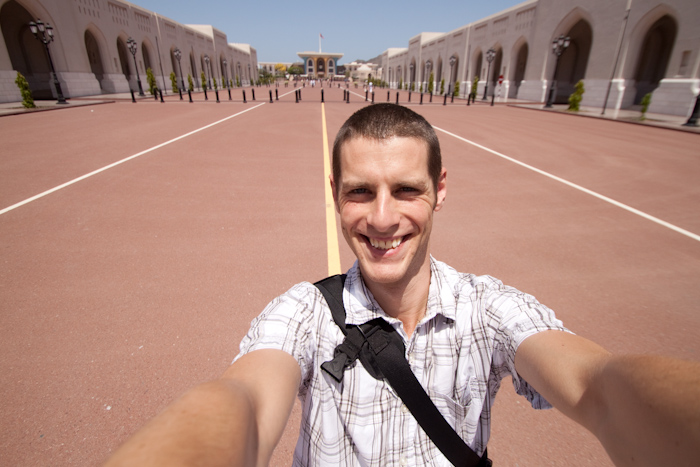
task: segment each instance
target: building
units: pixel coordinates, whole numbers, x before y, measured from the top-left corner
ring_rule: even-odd
[[[64,96],[68,97],[127,92],[138,89],[137,78],[146,89],[146,69],[151,68],[156,78],[157,85],[163,89],[170,89],[170,73],[174,72],[180,82],[180,68],[185,82],[190,75],[196,88],[201,88],[201,74],[203,70],[208,86],[214,78],[220,83],[224,80],[245,85],[257,78],[257,52],[248,44],[228,43],[226,34],[209,25],[184,25],[133,4],[120,0],[0,0],[0,102],[20,101],[21,97],[15,82],[18,70],[27,78],[36,99],[51,98],[57,95],[50,72],[51,66],[43,45],[30,31],[29,22],[40,20],[53,26],[54,40],[49,46],[52,61]],[[130,52],[127,42],[132,37],[136,43],[135,56]]]
[[[459,83],[459,94],[466,95],[475,76],[479,78],[478,95],[499,93],[503,99],[514,98],[545,102],[552,83],[556,79],[556,91],[553,96],[555,103],[565,103],[579,79],[583,81],[585,88],[582,105],[613,109],[629,108],[639,104],[646,93],[653,93],[649,112],[688,116],[691,112],[700,89],[700,7],[697,0],[630,0],[626,1],[592,0],[529,0],[506,10],[446,33],[423,33],[408,39],[408,47],[387,49],[381,56],[379,77],[395,88],[404,83],[426,89],[432,73],[434,89],[439,91],[441,80],[445,81],[445,90],[451,90]],[[558,58],[553,52],[553,44],[560,36],[569,37],[569,45]]]
[[[333,78],[336,74],[338,60],[343,57],[343,53],[325,53],[318,51],[320,52],[298,52],[297,55],[301,58],[304,65],[304,74],[310,78],[324,79],[325,78]]]
[[[348,73],[348,77],[356,81],[365,81],[369,78],[376,78],[378,66],[380,65],[372,63],[359,63],[354,61],[345,65],[344,70]]]

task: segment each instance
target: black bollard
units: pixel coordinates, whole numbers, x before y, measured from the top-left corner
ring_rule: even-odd
[[[491,106],[494,106],[495,94],[496,93],[492,94]]]
[[[274,103],[273,99],[272,90],[270,90],[269,93],[270,103]]]
[[[134,95],[134,91],[132,90],[130,90],[132,99],[132,103],[136,103],[135,97]]]
[[[698,119],[700,115],[700,93],[696,98],[695,104],[693,110],[693,111],[688,120],[683,126],[694,127],[700,126],[698,123]],[[133,96],[133,91],[132,94]]]
[[[322,88],[321,93],[321,102],[324,103],[324,92]]]
[[[423,103],[423,94],[421,91],[420,96],[420,105],[424,104]]]
[[[255,95],[254,88],[251,88],[252,100],[254,101],[256,100]]]
[[[208,97],[206,87],[203,88],[204,92],[205,100],[208,100]]]
[[[153,95],[154,96],[154,100],[158,101],[158,89],[156,88],[154,88]]]
[[[375,93],[373,90],[372,95],[371,103],[374,104],[375,100]]]
[[[408,96],[408,101],[410,104],[411,100],[411,92],[409,89]]]
[[[161,90],[159,90],[160,100],[161,103],[164,103],[163,96],[163,94]]]
[[[390,92],[388,89],[387,94],[387,102],[391,101],[390,100]]]
[[[346,103],[349,104],[350,102],[350,93],[348,89]]]
[[[243,99],[243,103],[247,103],[246,97],[246,93],[244,89],[242,92]]]
[[[368,92],[370,91],[366,90],[365,97],[365,101],[368,101]]]
[[[471,97],[471,93],[469,94],[468,95],[467,104],[465,105],[469,106],[470,104]]]
[[[295,102],[298,103],[299,101],[299,90],[295,91]]]
[[[301,91],[303,90],[299,89],[299,101],[303,100],[302,99],[302,93]]]
[[[228,88],[228,92],[229,100],[232,100],[231,94],[231,90],[232,89]]]
[[[219,103],[220,103],[219,95],[218,93],[218,89],[215,90],[216,102]]]
[[[451,97],[451,103],[454,103],[454,94],[452,94]]]
[[[188,89],[189,102],[192,103],[193,103],[191,91]]]
[[[431,91],[430,96],[429,102],[432,103],[433,95]]]
[[[275,90],[275,100],[279,100],[278,94],[278,90],[276,88]]]
[[[447,99],[447,94],[444,94],[444,98],[443,105],[446,105]]]
[[[399,93],[397,90],[396,97],[396,103],[398,106],[399,102]]]
[[[183,100],[183,97],[182,92],[180,88],[178,88],[178,89],[180,100]]]

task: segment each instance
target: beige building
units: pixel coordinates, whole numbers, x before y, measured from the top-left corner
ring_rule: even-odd
[[[373,63],[364,63],[352,62],[344,65],[346,73],[348,73],[349,78],[355,81],[365,81],[369,78],[376,78],[377,76],[378,65]]]
[[[327,78],[333,78],[336,74],[338,60],[343,57],[343,53],[334,53],[312,52],[309,51],[305,52],[298,52],[297,55],[301,58],[304,65],[304,74],[309,77],[322,79]]]
[[[180,78],[180,67],[185,81],[191,76],[196,87],[201,88],[201,72],[204,71],[208,85],[213,79],[237,81],[244,85],[257,78],[257,54],[255,49],[247,44],[228,43],[224,33],[209,25],[184,25],[125,1],[117,0],[0,0],[0,102],[10,102],[22,100],[15,82],[18,70],[27,78],[36,99],[56,97],[49,59],[41,42],[34,37],[28,24],[39,19],[53,27],[54,41],[49,44],[50,54],[64,97],[138,91],[137,76],[146,90],[146,69],[151,68],[161,89],[171,89],[169,76],[172,71]],[[136,55],[132,55],[127,43],[130,37],[136,42]],[[180,51],[180,63],[176,57],[176,50]]]
[[[545,102],[554,77],[557,83],[555,102],[564,103],[579,80],[583,80],[585,88],[582,105],[620,109],[638,105],[645,94],[652,92],[650,112],[689,116],[700,90],[700,11],[697,0],[668,0],[663,3],[657,0],[530,0],[488,17],[446,33],[422,33],[409,39],[408,47],[387,49],[382,55],[380,77],[395,88],[402,82],[415,83],[415,89],[426,88],[432,71],[435,90],[439,90],[441,80],[445,79],[445,89],[454,89],[454,83],[460,82],[460,95],[467,93],[475,76],[480,77],[477,95],[483,97],[487,80],[488,94],[499,93],[502,99],[514,98]],[[569,37],[569,46],[561,54],[558,62],[551,43],[560,36]],[[493,50],[493,60],[489,63],[486,58],[488,50]]]

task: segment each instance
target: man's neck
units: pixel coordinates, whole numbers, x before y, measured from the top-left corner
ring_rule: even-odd
[[[430,285],[430,262],[428,261],[416,274],[399,283],[393,284],[373,283],[365,282],[377,302],[388,315],[401,321],[407,336],[410,338],[420,320],[425,316]]]

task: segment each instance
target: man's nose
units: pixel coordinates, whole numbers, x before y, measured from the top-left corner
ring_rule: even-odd
[[[389,194],[378,194],[372,204],[369,215],[367,220],[368,224],[378,232],[383,233],[389,233],[398,226],[400,217],[397,209],[396,200]]]

